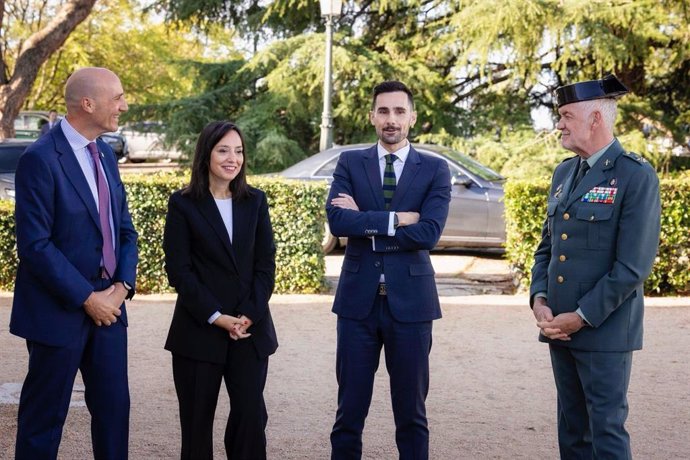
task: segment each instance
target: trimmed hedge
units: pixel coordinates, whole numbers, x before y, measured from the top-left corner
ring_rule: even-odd
[[[662,207],[660,244],[657,258],[651,274],[644,286],[647,294],[684,295],[690,294],[690,177],[681,179],[663,179],[659,182]],[[506,255],[514,271],[516,280],[523,287],[529,287],[534,252],[540,240],[541,230],[546,214],[546,205],[549,188],[549,181],[508,181],[505,187],[505,208],[507,231]]]
[[[327,188],[326,182],[314,182],[308,183],[255,176],[247,178],[250,184],[265,191],[267,195],[277,249],[276,260],[276,293],[318,293],[326,290],[325,271],[325,261],[321,246],[324,231],[325,213],[324,205]],[[141,293],[171,292],[163,265],[164,256],[162,248],[162,241],[168,198],[172,192],[184,186],[188,181],[188,176],[180,173],[160,173],[152,175],[126,175],[122,177],[127,189],[130,210],[135,227],[139,234],[139,261],[137,279],[137,291]],[[8,202],[0,202],[0,290],[12,290],[17,265],[13,205]]]
[[[18,262],[16,248],[14,210],[14,204],[8,201],[0,200],[0,290],[12,290],[14,286],[15,275]]]

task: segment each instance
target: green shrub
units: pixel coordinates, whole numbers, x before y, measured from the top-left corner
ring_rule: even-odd
[[[14,207],[12,202],[0,200],[0,290],[13,290],[18,260],[16,250]]]
[[[324,206],[327,187],[325,182],[306,183],[254,176],[248,179],[250,184],[265,191],[267,195],[277,250],[276,293],[316,293],[325,291],[325,261],[321,246],[324,231],[325,211]],[[162,242],[168,198],[172,192],[183,187],[188,181],[188,175],[176,173],[159,173],[154,175],[127,175],[123,177],[128,195],[129,207],[135,227],[139,234],[139,261],[137,279],[137,291],[141,293],[171,292],[163,265],[164,256]],[[17,265],[13,209],[13,203],[0,201],[0,289],[12,290]]]
[[[648,294],[680,295],[690,293],[690,179],[661,179],[660,190],[662,207],[660,245],[657,258],[651,274],[645,284],[645,289]],[[517,280],[524,289],[529,286],[534,252],[540,240],[541,230],[546,214],[546,204],[549,188],[548,181],[531,182],[527,181],[509,181],[505,187],[505,208],[507,232],[506,255],[514,271]]]

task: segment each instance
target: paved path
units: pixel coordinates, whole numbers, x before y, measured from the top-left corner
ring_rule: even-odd
[[[444,319],[435,322],[431,367],[432,378],[428,404],[432,459],[451,460],[557,458],[555,426],[555,393],[546,346],[536,341],[537,331],[523,295],[441,296]],[[269,459],[327,459],[330,453],[328,437],[335,410],[336,384],[334,375],[335,317],[330,311],[333,296],[276,296],[271,304],[281,346],[270,362],[267,389]],[[674,299],[650,299],[646,314],[645,349],[635,354],[630,395],[631,412],[628,426],[632,436],[634,458],[645,460],[689,459],[690,441],[690,298]],[[172,312],[174,295],[137,297],[129,306],[129,356],[132,402],[130,460],[179,459],[177,405],[172,383],[169,354],[162,348]],[[397,459],[386,374],[383,362],[376,381],[374,399],[365,430],[365,459]],[[0,388],[21,383],[26,371],[26,349],[22,341],[7,332],[12,295],[0,293]],[[81,402],[84,395],[77,391],[69,414],[59,458],[73,460],[91,458],[87,411]],[[12,458],[16,421],[17,404],[8,400],[0,403],[0,459]],[[227,396],[221,395],[215,429],[216,458],[223,458],[222,433],[228,406]],[[437,266],[437,272],[444,272],[441,266],[453,266],[447,261]]]

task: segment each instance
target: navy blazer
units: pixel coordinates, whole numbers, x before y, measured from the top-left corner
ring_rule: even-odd
[[[617,139],[584,177],[573,191],[567,194],[579,163],[578,156],[565,160],[555,169],[547,204],[547,217],[542,230],[542,238],[535,254],[530,293],[532,303],[535,293],[547,292],[547,304],[555,315],[580,309],[592,327],[585,327],[571,336],[571,341],[553,341],[540,334],[540,340],[581,350],[620,352],[636,350],[642,347],[644,281],[650,274],[658,248],[660,228],[660,203],[658,178],[652,166],[637,155],[625,152]]]
[[[385,209],[377,146],[368,149],[342,152],[336,167],[326,208],[331,232],[335,235],[349,237],[332,311],[345,318],[362,319],[367,317],[373,305],[381,273],[385,274],[389,307],[396,320],[404,322],[430,321],[442,317],[429,252],[437,244],[447,219],[451,188],[449,167],[444,160],[421,154],[411,147],[393,197],[390,210]],[[387,236],[390,211],[413,211],[421,214],[418,224],[397,228],[394,236]],[[360,211],[339,208],[329,204],[341,192],[353,197]],[[372,245],[371,237],[376,237],[376,250]]]
[[[32,144],[20,158],[16,173],[16,199],[15,212],[18,255],[19,259],[10,325],[10,332],[27,339],[53,346],[65,345],[76,336],[86,317],[83,305],[99,279],[103,243],[96,203],[78,161],[59,124]],[[102,163],[109,185],[114,228],[117,268],[112,280],[126,282],[134,288],[137,260],[137,235],[128,210],[125,190],[120,177],[115,157],[108,144],[99,139],[97,143],[103,159]],[[127,324],[126,311],[123,303],[121,321]]]
[[[274,289],[275,271],[275,247],[266,196],[261,190],[250,187],[251,196],[243,200],[233,200],[233,241],[231,242],[217,206],[209,191],[200,200],[178,191],[170,196],[164,234],[165,267],[170,284],[178,293],[174,314],[165,346],[171,352],[193,359],[221,364],[226,362],[227,349],[230,339],[227,331],[207,322],[215,311],[235,316],[246,315],[254,323],[248,330],[252,335],[246,339],[253,343],[259,357],[265,357],[275,352],[278,344],[269,306],[269,300]]]

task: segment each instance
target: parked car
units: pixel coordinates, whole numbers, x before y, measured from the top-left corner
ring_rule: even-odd
[[[178,160],[181,156],[181,152],[174,148],[165,147],[164,140],[165,125],[160,122],[152,121],[129,123],[122,128],[122,132],[126,135],[128,142],[128,150],[127,159],[134,163],[143,162],[147,160],[166,161]]]
[[[451,176],[451,200],[448,219],[437,248],[493,248],[502,249],[506,239],[505,224],[503,214],[503,186],[505,179],[501,175],[464,154],[442,146],[422,144],[413,144],[414,148],[421,153],[444,159],[449,165]],[[344,151],[371,147],[369,143],[334,147],[316,154],[277,174],[285,178],[304,180],[324,180],[330,183],[340,154]],[[328,253],[338,246],[346,245],[346,239],[333,236],[327,227],[323,243],[324,252]]]
[[[40,130],[42,125],[48,122],[49,118],[49,111],[22,111],[15,120],[14,125],[16,138],[29,139],[37,139],[40,135]],[[99,137],[109,144],[120,163],[126,161],[128,150],[128,145],[127,140],[123,134],[118,132],[105,133]],[[63,116],[58,116],[59,120]]]
[[[5,139],[0,141],[0,199],[15,201],[15,174],[19,158],[26,148],[33,143],[34,139]]]
[[[41,126],[49,121],[49,111],[21,111],[15,119],[14,124],[16,138],[37,139],[40,135]]]
[[[110,132],[108,133],[104,133],[99,137],[107,143],[108,143],[111,148],[117,157],[118,163],[123,163],[127,161],[129,148],[127,139],[122,133],[118,132]]]

